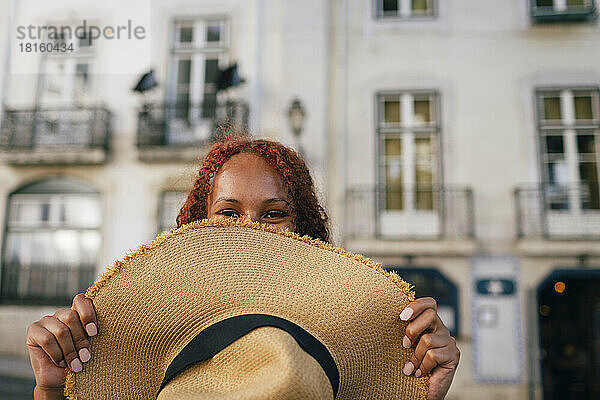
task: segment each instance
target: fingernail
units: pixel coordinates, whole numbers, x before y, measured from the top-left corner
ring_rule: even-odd
[[[402,342],[403,347],[409,349],[411,345],[411,343],[410,339],[406,336],[404,336]]]
[[[84,363],[90,360],[91,359],[91,355],[88,349],[87,348],[83,348],[79,350],[79,355],[82,362]]]
[[[78,373],[82,371],[82,364],[79,359],[75,358],[71,363],[71,369],[76,373]]]
[[[415,377],[419,378],[419,376],[420,378],[422,373],[420,369],[417,369],[415,373]]]
[[[404,321],[406,321],[412,316],[413,312],[412,308],[408,307],[404,309],[400,315],[400,319]]]
[[[403,373],[408,376],[409,375],[413,372],[414,368],[414,365],[410,361],[404,366],[403,371]]]
[[[94,336],[97,334],[97,328],[95,324],[93,323],[88,323],[85,328],[86,331],[89,337]]]
[[[67,365],[65,361],[63,359],[59,364],[60,367],[65,368],[67,367]]]

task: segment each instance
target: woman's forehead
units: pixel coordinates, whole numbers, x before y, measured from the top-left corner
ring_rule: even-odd
[[[258,192],[279,197],[283,196],[287,197],[287,191],[283,180],[280,174],[263,158],[258,155],[250,153],[241,153],[233,156],[223,164],[215,178],[212,191],[213,196],[218,193],[224,192],[234,194],[251,194],[249,192]]]

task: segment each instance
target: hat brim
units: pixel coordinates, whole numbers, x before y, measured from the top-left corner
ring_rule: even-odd
[[[303,328],[322,343],[330,351],[339,371],[339,387],[336,399],[426,399],[429,377],[403,376],[402,368],[414,350],[404,348],[401,343],[406,323],[399,320],[400,311],[415,297],[409,284],[367,259],[321,241],[289,232],[277,232],[275,228],[245,221],[218,219],[192,222],[141,246],[137,251],[114,263],[85,294],[93,301],[99,324],[99,334],[91,339],[93,357],[77,375],[68,369],[65,393],[70,399],[155,398],[169,364],[192,339],[207,327],[231,317],[249,314],[267,314],[286,319]]]

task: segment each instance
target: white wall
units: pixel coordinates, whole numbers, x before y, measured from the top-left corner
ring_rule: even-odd
[[[349,28],[347,63],[348,100],[338,96],[335,101],[348,104],[347,140],[348,152],[346,163],[348,185],[373,183],[375,175],[375,94],[381,90],[433,89],[439,91],[441,103],[444,183],[470,185],[475,193],[476,231],[485,251],[510,251],[516,230],[514,204],[512,193],[515,186],[522,183],[534,183],[538,180],[535,122],[532,109],[534,100],[534,82],[562,84],[576,82],[596,85],[600,84],[600,55],[597,50],[600,39],[600,30],[596,24],[553,24],[542,26],[523,23],[523,12],[519,1],[503,2],[459,1],[441,2],[440,17],[430,22],[376,21],[368,11],[369,1],[349,1]]]

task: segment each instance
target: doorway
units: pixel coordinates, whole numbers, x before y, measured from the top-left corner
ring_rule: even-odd
[[[555,270],[537,288],[541,372],[544,400],[565,399],[600,399],[600,325],[600,270]]]

